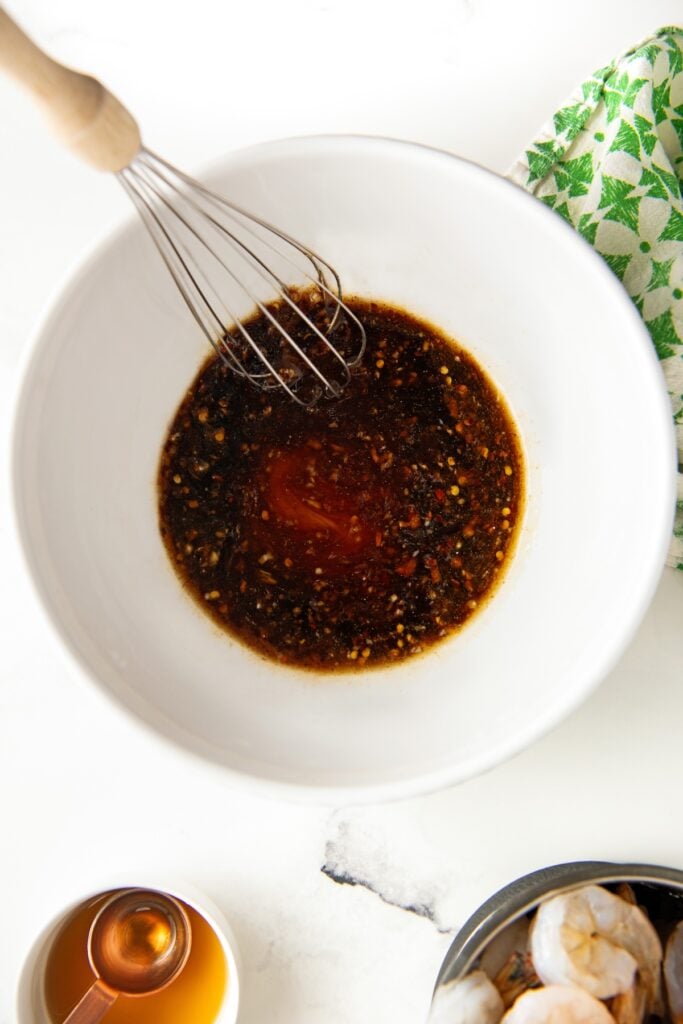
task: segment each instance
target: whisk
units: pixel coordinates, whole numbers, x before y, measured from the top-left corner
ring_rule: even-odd
[[[55,62],[35,45],[0,6],[0,66],[28,88],[45,109],[62,141],[96,169],[113,172],[132,200],[191,314],[224,364],[260,388],[280,387],[300,405],[314,404],[323,393],[338,398],[364,354],[366,342],[364,327],[343,299],[340,277],[331,265],[302,242],[195,181],[143,146],[139,129],[133,117],[99,81]],[[255,333],[250,327],[253,313],[267,320],[268,330]]]

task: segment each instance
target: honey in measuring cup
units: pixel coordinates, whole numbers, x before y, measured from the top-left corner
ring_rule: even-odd
[[[207,921],[193,908],[179,900],[189,918],[192,932],[192,945],[186,965],[177,977],[162,991],[143,996],[130,996],[121,994],[105,1016],[107,1024],[213,1024],[219,1013],[229,982],[226,959],[220,941]],[[44,977],[45,1006],[50,1024],[60,1024],[95,980],[87,955],[88,934],[91,924],[102,904],[112,893],[106,893],[77,907],[68,917],[58,931],[48,954]]]

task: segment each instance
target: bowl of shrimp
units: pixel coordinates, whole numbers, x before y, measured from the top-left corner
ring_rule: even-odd
[[[462,927],[448,950],[437,979],[427,1024],[669,1024],[683,1024],[683,870],[653,865],[575,862],[546,868],[514,881],[486,901]]]

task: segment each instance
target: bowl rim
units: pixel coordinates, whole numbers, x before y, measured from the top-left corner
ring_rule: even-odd
[[[21,519],[21,424],[32,377],[52,319],[58,315],[103,253],[138,223],[134,210],[112,229],[105,227],[94,242],[69,266],[53,290],[35,324],[20,358],[10,413],[9,455],[10,531],[44,622],[76,679],[105,698],[108,706],[143,736],[153,738],[175,756],[181,755],[203,766],[244,791],[299,803],[315,803],[334,806],[404,799],[428,793],[471,779],[501,764],[546,734],[580,705],[614,667],[630,643],[652,599],[663,570],[673,521],[676,479],[676,447],[670,406],[660,367],[647,329],[621,283],[597,252],[561,217],[513,182],[478,163],[434,146],[388,137],[358,134],[317,134],[276,139],[240,148],[200,166],[196,177],[208,179],[239,164],[296,151],[345,150],[352,146],[459,166],[459,173],[476,177],[484,175],[514,201],[561,235],[576,250],[577,258],[592,261],[594,274],[622,307],[623,315],[631,321],[635,336],[640,336],[652,391],[659,399],[652,404],[652,423],[657,423],[663,444],[658,457],[662,498],[658,524],[649,531],[649,569],[629,614],[622,623],[620,638],[546,714],[497,745],[494,752],[480,753],[457,765],[447,764],[408,778],[364,784],[330,785],[286,781],[230,767],[219,761],[210,745],[159,714],[148,718],[101,682],[63,630],[42,586]],[[671,458],[664,455],[667,444]]]

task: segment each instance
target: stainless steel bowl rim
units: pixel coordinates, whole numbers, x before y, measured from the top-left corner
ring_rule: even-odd
[[[447,952],[437,977],[435,988],[463,976],[471,968],[490,941],[515,919],[535,908],[541,900],[589,883],[610,884],[628,881],[664,885],[683,891],[683,870],[661,865],[596,861],[576,861],[549,866],[520,877],[494,894],[477,909],[459,930]]]

